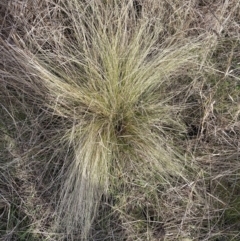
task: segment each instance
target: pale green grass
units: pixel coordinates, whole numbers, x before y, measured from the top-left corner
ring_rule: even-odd
[[[178,72],[188,68],[197,69],[200,64],[203,50],[203,42],[196,39],[178,40],[177,35],[165,40],[158,39],[162,30],[157,22],[152,24],[150,19],[135,19],[133,6],[129,3],[122,3],[118,8],[104,8],[99,3],[81,4],[73,2],[68,8],[77,10],[77,14],[68,13],[73,25],[76,40],[63,42],[62,48],[56,53],[39,49],[39,54],[33,54],[25,50],[20,53],[22,60],[27,62],[30,73],[35,74],[39,78],[32,80],[31,85],[43,84],[46,91],[46,106],[51,110],[53,115],[65,118],[72,122],[72,126],[66,127],[64,135],[57,138],[71,148],[73,160],[65,160],[67,166],[59,202],[59,220],[71,234],[79,226],[84,238],[89,231],[92,221],[95,216],[102,195],[107,195],[109,191],[115,189],[114,180],[118,175],[122,175],[136,168],[144,177],[144,173],[149,170],[153,173],[157,172],[163,178],[169,179],[169,175],[185,177],[185,165],[189,166],[187,159],[173,147],[172,139],[174,135],[183,135],[185,131],[183,124],[176,114],[185,107],[178,104],[172,106],[171,101],[176,96],[175,90],[167,90],[173,78],[178,78]],[[123,176],[121,183],[127,182]],[[187,87],[182,86],[178,91]],[[125,174],[128,178],[132,174]],[[115,18],[117,21],[108,21]]]

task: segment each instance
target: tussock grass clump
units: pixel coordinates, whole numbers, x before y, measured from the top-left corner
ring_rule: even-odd
[[[23,66],[26,70],[26,76],[20,77],[17,81],[22,90],[28,87],[39,94],[44,108],[48,108],[49,118],[62,118],[67,120],[66,124],[61,131],[62,135],[55,135],[55,142],[59,141],[64,143],[65,149],[71,157],[64,160],[64,181],[62,185],[59,203],[59,219],[70,233],[79,225],[85,236],[88,232],[102,195],[107,195],[110,190],[114,191],[119,185],[119,191],[122,183],[126,182],[125,178],[131,178],[130,172],[136,169],[144,176],[145,168],[157,173],[164,178],[169,179],[170,175],[184,175],[185,160],[177,149],[173,149],[173,139],[175,135],[183,135],[185,131],[184,126],[179,118],[179,114],[184,107],[173,103],[176,92],[180,92],[187,86],[181,86],[178,90],[169,88],[172,80],[178,78],[178,74],[186,68],[196,68],[201,55],[201,44],[196,39],[178,40],[177,36],[170,39],[160,38],[163,28],[160,21],[146,16],[143,10],[136,12],[133,2],[111,3],[102,3],[92,2],[88,4],[71,1],[61,8],[67,16],[71,24],[69,28],[70,33],[65,36],[59,44],[59,49],[48,47],[42,48],[37,44],[33,44],[32,50],[11,47],[14,55],[18,60],[23,62]],[[34,42],[30,37],[29,41]]]
[[[203,198],[208,199],[207,185],[212,176],[205,178],[205,172],[210,173],[199,160],[197,165],[195,155],[198,151],[197,146],[201,140],[206,119],[204,113],[206,109],[208,80],[204,79],[210,71],[216,76],[211,63],[208,59],[217,42],[217,37],[222,31],[218,24],[210,27],[213,34],[196,27],[195,19],[188,19],[188,14],[195,13],[194,6],[201,6],[195,1],[186,2],[186,10],[176,0],[165,3],[154,1],[61,1],[42,1],[38,7],[29,3],[28,8],[13,2],[9,10],[16,22],[16,30],[3,32],[7,37],[1,37],[2,53],[0,73],[3,99],[7,99],[3,106],[5,115],[13,120],[17,135],[16,140],[21,143],[16,169],[24,169],[22,177],[24,185],[31,183],[36,203],[40,203],[42,211],[49,205],[48,211],[37,213],[42,221],[32,219],[38,234],[44,235],[39,225],[50,226],[47,237],[61,239],[65,236],[74,240],[90,240],[90,232],[107,226],[107,217],[118,220],[124,232],[120,231],[119,240],[136,240],[137,236],[143,240],[157,240],[164,237],[167,232],[171,233],[169,240],[188,238],[190,233],[198,237],[205,238],[203,234],[196,231],[198,225],[205,225],[211,212],[208,204]],[[33,201],[27,201],[23,204],[31,210]],[[20,9],[23,18],[18,18],[13,13]],[[174,226],[179,226],[181,231],[172,230]],[[29,181],[34,176],[38,176],[36,181]],[[190,134],[189,128],[197,129]],[[22,192],[27,197],[26,188]],[[32,216],[25,210],[27,217]]]
[[[84,234],[88,233],[92,220],[95,215],[101,197],[126,181],[124,177],[116,181],[117,177],[129,172],[133,169],[140,167],[138,171],[144,173],[146,168],[158,173],[164,178],[169,178],[169,175],[184,175],[184,158],[173,147],[172,139],[174,135],[180,135],[184,133],[184,126],[178,118],[178,114],[184,106],[172,103],[177,91],[168,89],[172,78],[177,78],[178,72],[186,68],[195,68],[201,52],[201,45],[196,40],[178,41],[177,37],[170,40],[159,38],[162,29],[158,22],[136,16],[134,7],[131,2],[127,3],[105,5],[98,3],[83,4],[70,2],[66,9],[76,9],[76,12],[67,12],[72,23],[73,39],[65,39],[62,43],[62,48],[56,52],[48,49],[38,49],[36,54],[26,51],[20,53],[21,58],[28,63],[27,67],[31,73],[38,77],[31,80],[31,86],[44,85],[46,102],[45,106],[51,111],[51,115],[67,119],[69,124],[64,127],[63,135],[56,137],[68,147],[72,159],[65,160],[66,167],[59,205],[60,219],[70,232],[79,224]],[[26,84],[30,82],[23,80]]]

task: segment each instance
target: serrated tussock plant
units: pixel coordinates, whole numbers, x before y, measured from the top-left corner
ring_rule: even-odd
[[[64,143],[67,158],[63,158],[64,174],[61,178],[61,187],[57,209],[57,223],[71,235],[77,230],[81,230],[82,239],[86,238],[89,232],[101,199],[113,190],[121,190],[121,184],[137,171],[143,178],[146,169],[168,181],[173,176],[185,176],[185,166],[187,162],[177,148],[174,148],[174,136],[184,135],[185,129],[180,117],[180,113],[184,108],[184,104],[174,99],[176,95],[187,88],[182,82],[181,73],[187,69],[196,69],[201,59],[203,43],[197,39],[179,38],[177,33],[169,39],[164,37],[164,27],[161,22],[161,18],[148,16],[144,9],[144,4],[137,11],[134,1],[90,1],[86,3],[72,0],[58,5],[60,15],[69,21],[63,21],[62,37],[57,44],[41,45],[30,32],[24,45],[20,36],[15,36],[20,46],[8,46],[14,58],[24,69],[26,75],[19,75],[14,84],[24,91],[26,87],[40,94],[36,97],[47,111],[45,113],[50,118],[62,118],[66,120],[65,125],[61,125],[53,130],[55,143]]]

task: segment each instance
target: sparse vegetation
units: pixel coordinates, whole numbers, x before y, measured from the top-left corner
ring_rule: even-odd
[[[53,240],[105,240],[130,241],[134,240],[171,241],[210,240],[215,241],[240,240],[240,202],[239,198],[240,184],[239,146],[240,140],[240,59],[240,4],[239,0],[212,2],[196,0],[177,1],[135,0],[83,1],[37,0],[36,2],[11,0],[0,3],[1,48],[0,67],[0,169],[0,209],[1,213],[0,228],[0,240]]]

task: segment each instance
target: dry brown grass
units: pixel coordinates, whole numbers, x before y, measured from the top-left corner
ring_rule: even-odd
[[[1,102],[0,143],[1,150],[0,207],[3,219],[0,223],[1,240],[128,240],[182,240],[239,240],[240,201],[238,195],[240,188],[239,144],[240,129],[239,106],[240,78],[239,71],[240,1],[213,1],[187,0],[182,3],[176,0],[164,1],[64,1],[12,1],[0,3],[1,48],[0,67],[0,98]]]

